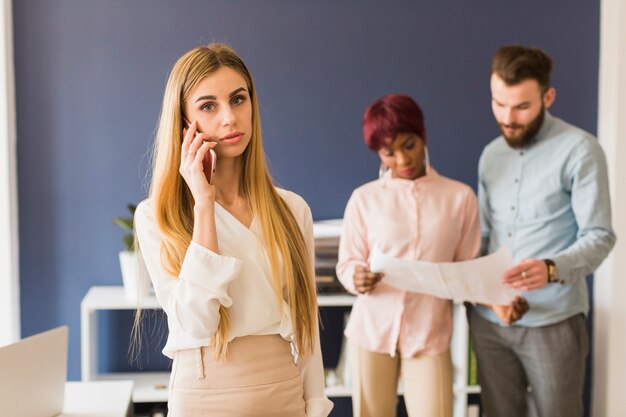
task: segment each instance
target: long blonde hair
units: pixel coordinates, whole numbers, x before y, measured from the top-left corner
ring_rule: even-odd
[[[194,199],[187,185],[179,173],[183,124],[183,108],[185,101],[201,80],[224,66],[235,70],[245,79],[252,104],[252,132],[251,141],[241,156],[243,173],[240,188],[250,203],[253,215],[260,225],[263,243],[270,262],[276,299],[282,309],[282,294],[281,271],[284,277],[287,290],[287,298],[296,337],[295,342],[300,353],[312,352],[317,328],[317,314],[313,270],[302,233],[290,209],[275,189],[267,167],[262,145],[261,126],[256,91],[252,77],[244,63],[234,50],[224,44],[210,44],[189,51],[176,62],[169,76],[165,90],[154,147],[150,196],[155,206],[157,224],[163,235],[161,254],[163,267],[174,276],[178,276],[187,249],[191,241],[194,223]],[[226,355],[229,328],[228,309],[220,306],[220,321],[212,342],[216,355],[222,358]]]

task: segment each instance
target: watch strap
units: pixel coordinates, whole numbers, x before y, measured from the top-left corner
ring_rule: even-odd
[[[545,259],[542,261],[544,261],[547,267],[548,271],[548,283],[558,282],[559,278],[557,272],[556,265],[554,261],[550,259]]]

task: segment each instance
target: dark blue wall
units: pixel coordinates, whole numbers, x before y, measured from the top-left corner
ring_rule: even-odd
[[[477,160],[483,146],[498,133],[491,114],[488,84],[490,58],[497,47],[507,43],[533,44],[545,48],[555,60],[553,80],[559,94],[552,112],[594,133],[596,124],[599,29],[599,4],[585,0],[469,1],[464,0],[420,1],[300,1],[36,0],[14,0],[15,59],[16,63],[22,331],[24,336],[64,323],[71,327],[69,379],[80,378],[79,304],[90,285],[121,284],[117,254],[122,248],[121,232],[111,224],[111,217],[125,214],[125,205],[145,197],[146,152],[154,132],[166,76],[174,61],[188,49],[210,41],[225,41],[237,48],[253,72],[259,93],[266,149],[275,177],[282,186],[302,194],[311,205],[316,220],[340,216],[352,189],[376,176],[378,162],[361,142],[360,119],[366,104],[389,92],[405,92],[418,99],[425,111],[432,161],[441,173],[475,185]]]

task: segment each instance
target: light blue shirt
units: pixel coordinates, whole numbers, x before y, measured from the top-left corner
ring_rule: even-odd
[[[504,246],[510,247],[514,260],[551,258],[556,264],[560,282],[549,284],[540,289],[522,293],[528,301],[530,309],[515,325],[533,327],[557,323],[579,313],[587,314],[589,308],[586,277],[598,267],[613,247],[616,238],[611,226],[611,212],[607,168],[604,154],[596,139],[590,134],[553,116],[546,112],[544,122],[532,144],[522,149],[512,149],[501,135],[485,147],[479,162],[479,198],[483,254],[491,253]],[[478,311],[482,316],[495,323],[502,324],[491,310],[479,306]]]

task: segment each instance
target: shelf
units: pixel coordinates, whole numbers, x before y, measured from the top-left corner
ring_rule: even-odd
[[[352,306],[356,300],[356,296],[347,294],[338,294],[334,295],[317,295],[318,303],[318,307],[329,307]]]
[[[150,294],[143,296],[137,301],[128,300],[125,296],[123,286],[92,286],[89,290],[81,302],[81,307],[90,310],[132,310],[139,307],[143,309],[159,309],[161,308],[154,294]]]
[[[137,308],[148,309],[161,309],[160,305],[154,294],[149,294],[145,296],[141,297],[139,301],[130,301],[125,297],[123,287],[119,286],[95,286],[90,288],[88,292],[81,302],[81,307],[90,310],[132,310]],[[318,300],[318,305],[321,307],[352,306],[357,296],[346,294],[342,294],[330,295],[324,294],[317,296]]]
[[[480,386],[476,385],[472,385],[474,386],[454,386],[453,389],[455,395],[480,394],[481,390]]]
[[[351,389],[344,386],[338,385],[336,386],[330,386],[325,388],[325,392],[328,397],[351,397],[352,393]]]
[[[329,397],[352,397],[352,389],[347,387],[338,385],[339,386],[334,386],[326,387],[325,394]],[[398,389],[398,395],[403,395],[403,390],[400,382]]]
[[[169,372],[138,372],[134,373],[116,373],[98,374],[93,380],[109,381],[118,380],[130,380],[134,382],[134,387],[132,395],[133,402],[138,403],[163,402],[167,402],[168,398]]]

